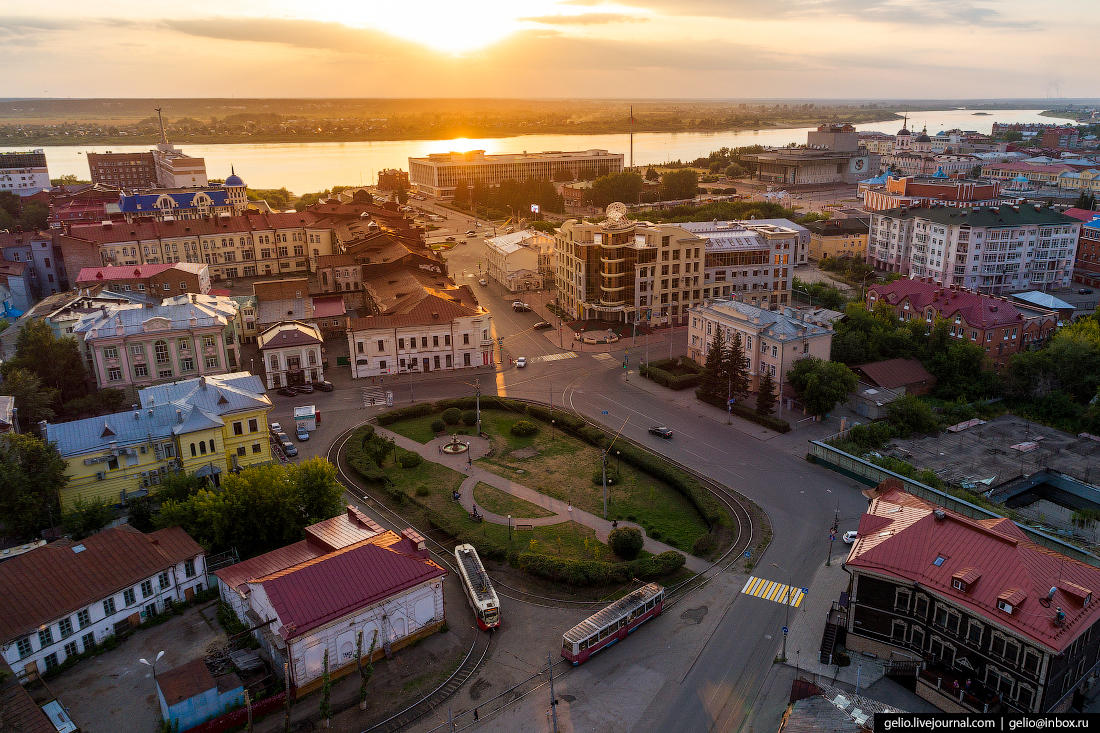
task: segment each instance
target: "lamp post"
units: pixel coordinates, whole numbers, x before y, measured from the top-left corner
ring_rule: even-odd
[[[511,515],[507,515],[508,522],[509,542],[511,542],[512,538],[512,519]]]
[[[786,648],[789,625],[789,611],[791,599],[793,582],[790,572],[779,566],[775,563],[771,563],[774,567],[788,574],[788,581],[787,590],[785,596],[785,619],[783,631],[782,661],[786,663]]]
[[[480,409],[480,379],[475,379],[476,395],[476,406],[477,428],[477,433],[480,437],[481,430]]]
[[[139,662],[145,665],[150,667],[152,670],[152,674],[155,681],[155,671],[156,663],[164,656],[165,652],[160,650],[157,655],[152,662],[150,662],[144,658],[139,658]]]
[[[834,539],[838,530],[839,510],[839,497],[837,497],[837,505],[835,511],[833,524],[830,530],[829,552],[827,558],[826,566],[830,566]]]

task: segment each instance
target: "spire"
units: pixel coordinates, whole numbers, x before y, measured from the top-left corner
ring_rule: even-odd
[[[231,162],[231,175],[235,175],[235,168],[233,164]]]
[[[163,146],[167,144],[166,136],[163,122],[162,113],[162,108],[155,108],[155,110],[158,114],[158,118],[160,131],[160,142]]]

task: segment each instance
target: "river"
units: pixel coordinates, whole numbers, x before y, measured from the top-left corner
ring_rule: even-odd
[[[208,174],[216,178],[228,177],[232,165],[251,188],[286,188],[298,194],[323,190],[334,185],[352,185],[374,182],[377,171],[387,168],[408,169],[408,158],[453,150],[483,149],[489,153],[517,153],[527,151],[604,149],[629,155],[630,143],[628,134],[566,135],[555,134],[473,139],[377,141],[370,142],[229,144],[192,146],[185,142],[177,143],[187,154],[205,158]],[[639,133],[634,135],[634,160],[636,165],[657,164],[674,160],[694,160],[720,148],[752,145],[781,146],[793,142],[804,145],[809,127],[750,131],[704,133]],[[998,110],[979,115],[970,110],[918,111],[911,116],[909,128],[920,130],[926,123],[930,134],[956,127],[989,135],[994,121],[1006,123],[1052,123],[1058,120],[1040,116],[1041,110]],[[90,175],[83,152],[138,152],[149,149],[147,145],[113,145],[109,146],[52,146],[45,148],[51,177],[72,174],[86,180]],[[857,129],[895,134],[901,125],[898,120],[857,125]],[[26,148],[0,147],[0,153]]]

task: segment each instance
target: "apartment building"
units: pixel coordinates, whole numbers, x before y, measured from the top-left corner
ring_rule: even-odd
[[[749,370],[751,377],[750,391],[756,391],[761,377],[766,373],[770,374],[777,384],[782,385],[790,368],[799,360],[811,356],[829,361],[833,332],[830,325],[823,326],[806,317],[804,312],[783,307],[773,310],[762,308],[734,299],[709,301],[689,310],[690,320],[688,335],[689,358],[704,366],[716,331],[728,345],[736,338],[740,338],[745,357],[749,360]]]
[[[1020,302],[1010,302],[1004,297],[986,295],[953,286],[945,288],[931,278],[918,279],[905,278],[886,284],[871,285],[866,291],[866,306],[870,311],[878,304],[887,303],[901,320],[923,319],[930,328],[937,319],[944,319],[949,323],[951,337],[983,347],[995,370],[1003,367],[1014,353],[1036,346],[1056,329],[1059,319],[1056,311]]]
[[[51,187],[45,154],[43,148],[29,151],[11,152],[0,152],[0,190],[15,193],[22,197],[33,195]]]
[[[25,263],[24,276],[30,291],[30,296],[36,300],[71,289],[70,273],[76,274],[83,268],[102,264],[97,248],[88,242],[69,236],[56,229],[39,232],[0,232],[0,250],[5,261]]]
[[[886,663],[889,673],[915,676],[916,693],[947,713],[1066,713],[1076,697],[1091,686],[1100,666],[1100,607],[1093,598],[1100,585],[1100,570],[1048,546],[1041,546],[1008,518],[964,515],[905,492],[899,482],[886,481],[874,490],[871,504],[862,517],[845,568],[852,575],[846,641],[849,650],[873,654]]]
[[[265,463],[272,459],[269,443],[267,417],[272,405],[261,379],[246,372],[235,372],[147,387],[137,392],[137,404],[129,411],[64,423],[40,425],[46,440],[56,442],[70,480],[60,492],[62,511],[69,511],[78,496],[85,501],[102,499],[111,504],[125,503],[128,498],[153,493],[165,474],[181,472],[210,478],[217,486],[221,476],[233,468]]]
[[[425,157],[409,157],[409,178],[420,193],[446,198],[453,197],[456,183],[462,181],[469,185],[479,181],[484,185],[497,185],[507,180],[525,181],[532,179],[554,180],[555,173],[562,169],[569,170],[575,179],[582,170],[593,169],[601,174],[621,172],[624,168],[624,154],[594,149],[584,151],[526,153],[512,154],[486,154],[484,150],[430,154]]]
[[[86,154],[92,183],[121,188],[152,188],[158,186],[156,163],[152,151],[121,153],[114,153],[110,151],[99,153],[89,151]]]
[[[750,304],[770,308],[790,303],[793,266],[800,261],[805,262],[805,245],[813,234],[809,230],[785,220],[690,222],[676,225],[706,240],[703,285],[703,299],[736,296]]]
[[[810,259],[819,260],[829,257],[864,258],[866,254],[867,238],[869,227],[866,220],[856,219],[835,219],[826,221],[813,222],[807,225],[811,233],[809,249]]]
[[[1074,282],[1082,285],[1100,287],[1100,217],[1096,217],[1090,221],[1082,224],[1073,277]]]
[[[907,274],[917,278],[931,277],[937,283],[989,293],[1067,287],[1071,279],[1081,222],[1045,207],[1032,205],[959,208],[935,205],[931,207],[901,208],[872,214],[866,261],[883,271]]]
[[[206,294],[210,291],[209,265],[204,264],[180,262],[169,264],[126,266],[107,266],[81,269],[75,282],[76,288],[87,288],[101,286],[124,292],[136,292],[155,297],[171,297],[177,294],[197,293]]]
[[[541,290],[554,282],[554,238],[546,233],[534,230],[524,230],[486,239],[486,276],[513,292],[529,289]]]

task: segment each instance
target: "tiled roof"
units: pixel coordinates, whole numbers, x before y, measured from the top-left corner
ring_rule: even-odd
[[[107,280],[134,279],[142,279],[152,277],[172,268],[173,264],[144,264],[146,265],[123,266],[109,266],[94,268],[81,268],[76,280],[77,285],[92,283]]]
[[[266,213],[199,219],[168,221],[140,220],[132,223],[113,222],[106,226],[102,224],[74,225],[70,232],[72,237],[102,244],[170,238],[249,234],[255,231],[267,232],[279,229],[314,227],[317,218],[308,212],[290,213]]]
[[[338,295],[332,296],[318,296],[312,298],[313,314],[314,318],[329,318],[337,316],[342,316],[346,314],[346,307],[342,296]]]
[[[10,676],[9,681],[0,688],[0,710],[3,710],[3,730],[15,733],[57,733],[57,729],[46,714],[37,704],[25,687],[16,680],[7,664],[0,660],[0,671]]]
[[[375,544],[369,539],[259,580],[282,624],[280,632],[284,639],[297,637],[317,627],[445,574],[444,570],[429,559]]]
[[[285,278],[287,279],[258,281],[253,284],[253,292],[260,302],[268,300],[283,300],[309,297],[309,282],[307,278]]]
[[[1065,649],[1076,637],[1100,619],[1100,605],[1094,596],[1089,604],[1082,604],[1081,589],[1100,593],[1100,568],[1093,567],[1033,543],[1009,518],[974,520],[941,508],[884,483],[859,523],[858,535],[846,564],[853,569],[888,576],[926,589],[1056,652]],[[951,582],[958,577],[973,578],[965,590],[956,590]],[[1012,613],[998,609],[998,599],[1011,603]],[[1059,607],[1066,616],[1061,624],[1056,623],[1055,616]],[[1048,604],[1047,599],[1049,589],[1057,589]]]
[[[293,347],[314,344],[319,344],[323,342],[320,332],[315,326],[297,321],[288,321],[278,323],[266,329],[258,336],[257,345],[260,350]]]
[[[933,283],[918,279],[904,278],[888,284],[871,286],[867,291],[895,307],[907,299],[917,314],[922,314],[930,305],[941,317],[951,319],[958,313],[969,326],[985,328],[1024,323],[1025,317],[1014,304],[998,298],[962,290],[945,289]]]
[[[125,524],[88,537],[77,544],[66,538],[0,563],[0,641],[9,642],[33,631],[42,625],[53,621],[153,576],[177,563],[203,553],[203,549],[180,528],[176,527],[145,535]]]
[[[918,360],[897,358],[853,367],[854,370],[861,372],[878,386],[891,389],[935,378],[921,364]]]

